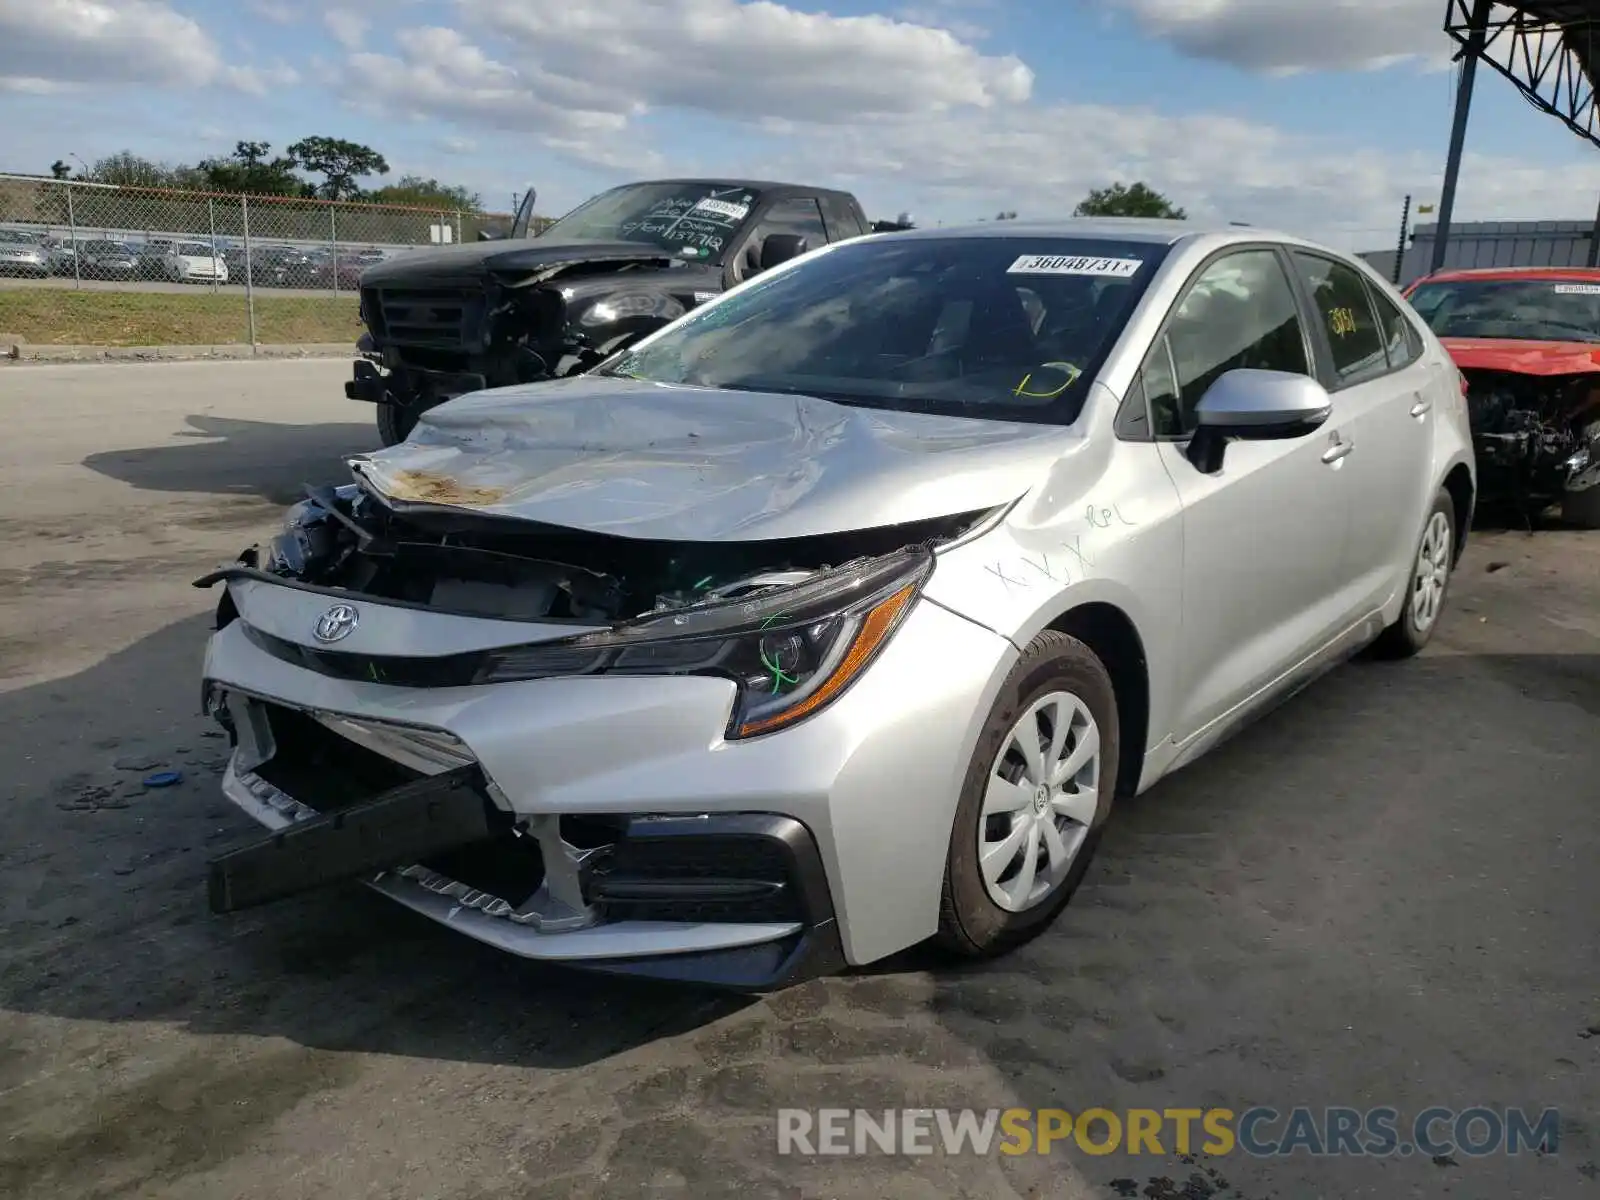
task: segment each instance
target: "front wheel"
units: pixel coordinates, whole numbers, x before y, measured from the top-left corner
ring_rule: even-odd
[[[1113,683],[1104,665],[1087,645],[1058,631],[1046,631],[1032,642],[1007,677],[984,726],[964,780],[947,855],[938,940],[947,949],[967,958],[991,957],[1006,952],[1042,932],[1067,904],[1091,862],[1116,789],[1120,735]]]
[[[403,442],[414,429],[418,419],[419,410],[413,406],[399,404],[392,401],[385,401],[377,404],[377,427],[383,446],[390,447]]]
[[[1417,654],[1431,639],[1443,609],[1454,563],[1457,538],[1454,501],[1447,491],[1440,491],[1429,512],[1405,587],[1405,598],[1400,615],[1378,638],[1373,648],[1377,656],[1387,658],[1405,658]]]

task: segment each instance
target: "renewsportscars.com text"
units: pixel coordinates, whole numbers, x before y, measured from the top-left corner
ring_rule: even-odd
[[[1559,1151],[1560,1111],[1546,1108],[1534,1116],[1520,1109],[1428,1107],[1406,1120],[1397,1108],[1297,1107],[1284,1110],[1258,1105],[1240,1112],[1224,1108],[1086,1109],[1075,1114],[1065,1109],[781,1109],[777,1121],[778,1152],[787,1155],[928,1155],[1046,1154],[1069,1146],[1088,1155],[1246,1154],[1253,1157],[1308,1156],[1465,1156],[1553,1154]]]

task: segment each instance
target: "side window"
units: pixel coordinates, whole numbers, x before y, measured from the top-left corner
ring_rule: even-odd
[[[792,234],[804,238],[806,251],[816,249],[826,244],[828,239],[820,207],[815,199],[796,197],[774,202],[760,219],[735,263],[736,280],[748,279],[759,272],[762,248],[768,236],[775,234]]]
[[[837,241],[862,235],[868,232],[856,214],[853,205],[839,195],[827,195],[822,198],[830,240]]]
[[[1311,295],[1332,352],[1332,366],[1339,386],[1348,386],[1383,375],[1389,368],[1383,336],[1374,317],[1365,280],[1356,269],[1320,256],[1295,250],[1292,256],[1298,271]]]
[[[1165,437],[1180,436],[1184,433],[1180,411],[1179,395],[1167,338],[1163,336],[1155,343],[1141,368],[1139,376],[1149,409],[1152,428],[1156,435]]]
[[[821,211],[816,200],[808,198],[791,198],[775,202],[761,220],[755,240],[759,241],[772,234],[794,234],[806,239],[808,249],[815,249],[825,244],[828,239]]]
[[[1375,288],[1369,288],[1373,303],[1383,334],[1390,368],[1396,370],[1411,364],[1420,358],[1423,351],[1423,342],[1418,332],[1397,306],[1384,294]]]
[[[1206,267],[1174,310],[1167,332],[1177,399],[1170,429],[1158,429],[1158,433],[1186,435],[1196,427],[1195,409],[1206,391],[1225,372],[1244,367],[1310,375],[1310,367],[1298,301],[1276,251],[1254,248],[1225,255]],[[1159,418],[1153,386],[1150,401]]]
[[[1129,441],[1151,441],[1151,424],[1142,375],[1136,375],[1120,405],[1114,421],[1114,433],[1119,439]]]

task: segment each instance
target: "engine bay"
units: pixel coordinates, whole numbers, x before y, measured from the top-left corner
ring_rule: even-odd
[[[1577,481],[1589,478],[1588,468],[1600,457],[1600,385],[1595,374],[1540,376],[1504,371],[1465,369],[1468,411],[1480,470],[1484,477],[1485,500],[1512,504],[1526,517],[1560,499]]]
[[[610,623],[746,597],[802,583],[818,572],[916,545],[946,542],[971,530],[989,514],[987,510],[916,522],[805,538],[748,542],[649,541],[438,508],[399,512],[372,493],[355,484],[307,489],[306,498],[291,509],[283,531],[266,546],[253,547],[240,556],[240,564],[284,579],[373,599],[403,602],[462,615],[511,620],[564,620]]]

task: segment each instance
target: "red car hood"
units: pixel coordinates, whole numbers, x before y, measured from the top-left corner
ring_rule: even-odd
[[[1442,338],[1441,342],[1459,368],[1492,370],[1540,376],[1600,373],[1600,345],[1577,342],[1467,338]]]

